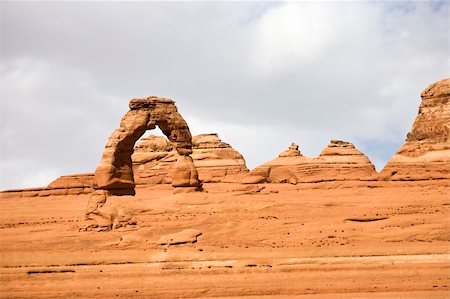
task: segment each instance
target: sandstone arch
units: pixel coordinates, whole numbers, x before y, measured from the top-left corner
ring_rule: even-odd
[[[172,185],[176,187],[199,189],[200,185],[198,178],[198,174],[191,157],[192,151],[192,137],[186,122],[179,113],[174,101],[166,98],[150,97],[146,98],[140,98],[131,100],[129,104],[130,109],[121,120],[120,127],[114,131],[109,138],[104,150],[101,161],[95,172],[95,185],[96,189],[107,190],[113,194],[120,195],[122,194],[135,195],[131,155],[133,154],[135,142],[148,130],[155,129],[157,125],[170,141],[174,143],[179,156],[178,160],[174,167]]]
[[[179,156],[173,168],[172,179],[172,186],[175,187],[175,192],[194,191],[201,190],[201,184],[198,178],[198,173],[191,158],[192,150],[192,137],[186,122],[178,112],[174,101],[170,99],[154,97],[132,99],[129,104],[130,109],[121,120],[119,128],[114,131],[109,138],[99,164],[96,169],[94,177],[94,191],[89,200],[85,215],[88,222],[81,230],[108,230],[138,224],[133,215],[147,210],[134,200],[135,190],[132,163],[132,157],[135,142],[148,130],[155,129],[157,125],[161,130],[174,145]]]

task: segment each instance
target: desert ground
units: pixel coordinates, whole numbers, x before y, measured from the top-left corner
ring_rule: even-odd
[[[128,298],[132,297],[153,298],[427,298],[450,298],[449,196],[448,185],[440,181],[412,182],[375,182],[334,182],[296,185],[284,184],[260,184],[252,185],[219,183],[204,185],[205,191],[173,195],[170,184],[137,189],[136,202],[146,208],[144,213],[136,214],[137,226],[104,232],[81,231],[89,195],[0,198],[0,244],[0,298]],[[173,240],[164,244],[164,239]]]

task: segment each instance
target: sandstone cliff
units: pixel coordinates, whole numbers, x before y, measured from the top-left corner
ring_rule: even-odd
[[[450,179],[450,137],[449,133],[450,127],[450,79],[446,79],[432,84],[423,91],[421,95],[422,99],[417,116],[411,130],[407,135],[406,141],[384,168],[379,176],[386,180],[419,180],[442,179]]]
[[[303,156],[298,150],[298,146],[293,144],[276,158],[259,166],[250,172],[242,181],[244,183],[261,183],[265,182],[274,183],[292,183],[290,184],[330,181],[359,180],[371,180],[375,177],[376,173],[374,166],[365,155],[355,148],[353,144],[343,141],[332,140],[328,146],[322,151],[319,157],[311,158]]]

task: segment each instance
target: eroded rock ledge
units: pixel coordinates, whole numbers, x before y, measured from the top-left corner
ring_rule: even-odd
[[[308,183],[328,181],[363,180],[367,181],[376,179],[377,173],[374,166],[364,154],[355,148],[353,144],[348,142],[336,140],[332,140],[328,146],[324,149],[318,157],[312,158],[303,156],[298,149],[297,145],[293,143],[288,150],[284,151],[276,158],[259,166],[250,172],[242,181],[242,183],[252,184],[253,183],[289,183],[293,184],[302,183]]]

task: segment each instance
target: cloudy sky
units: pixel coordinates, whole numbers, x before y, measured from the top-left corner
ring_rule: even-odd
[[[155,95],[173,98],[194,134],[216,132],[244,155],[250,168],[271,159],[293,142],[298,143],[302,152],[308,156],[318,155],[331,139],[340,139],[352,142],[370,157],[379,171],[402,143],[415,118],[420,100],[420,93],[428,84],[449,76],[449,4],[445,1],[404,2],[396,1],[368,2],[333,2],[58,2],[0,2],[0,189],[40,186],[46,185],[60,175],[94,171],[108,137],[117,126],[131,98]]]

